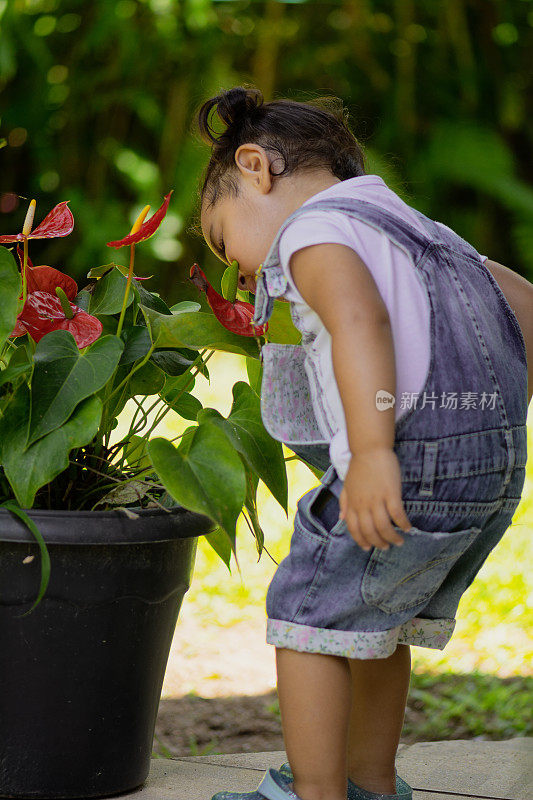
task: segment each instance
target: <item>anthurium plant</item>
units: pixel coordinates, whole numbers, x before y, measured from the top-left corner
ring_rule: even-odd
[[[148,507],[168,508],[178,505],[211,517],[214,530],[205,537],[228,566],[233,550],[238,565],[235,536],[237,519],[243,514],[261,554],[265,544],[256,506],[257,481],[262,480],[287,514],[287,476],[282,446],[265,431],[260,414],[261,346],[265,340],[297,344],[300,335],[290,320],[289,304],[277,301],[269,325],[252,326],[253,309],[249,294],[237,290],[238,265],[235,261],[222,277],[222,295],[213,288],[197,263],[190,270],[190,280],[205,294],[209,308],[187,299],[169,307],[158,293],[145,289],[146,279],[134,274],[136,246],[154,234],[164,219],[172,196],[172,190],[152,217],[146,205],[126,237],[107,243],[114,251],[129,246],[129,264],[112,262],[89,269],[87,285],[80,289],[71,277],[51,265],[35,266],[29,256],[29,241],[69,235],[75,222],[67,201],[61,202],[33,229],[35,201],[31,201],[21,233],[0,235],[0,279],[2,287],[0,310],[0,504],[27,523],[41,549],[41,585],[35,607],[45,592],[50,572],[49,553],[28,509],[95,511],[117,509],[129,517]],[[212,408],[204,408],[194,393],[196,377],[201,374],[209,380],[208,361],[216,350],[245,356],[248,381],[237,381],[232,388],[233,404],[227,418]],[[191,423],[179,436],[165,440],[153,431],[170,410]],[[136,406],[125,435],[112,442],[112,433],[128,399]]]

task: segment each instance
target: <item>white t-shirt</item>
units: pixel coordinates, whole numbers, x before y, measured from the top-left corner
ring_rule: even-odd
[[[293,303],[293,311],[302,330],[302,345],[306,344],[305,331],[316,337],[308,350],[323,393],[324,402],[330,409],[329,418],[335,420],[335,431],[323,431],[330,441],[330,459],[341,479],[345,478],[351,456],[348,443],[344,411],[334,374],[331,352],[331,337],[316,312],[308,306],[296,287],[290,271],[290,258],[296,251],[312,244],[339,243],[353,248],[371,272],[389,315],[394,345],[397,382],[396,389],[395,420],[408,411],[409,406],[401,407],[402,393],[420,393],[425,383],[430,356],[429,322],[429,303],[425,287],[405,250],[397,245],[386,235],[366,223],[335,210],[310,210],[308,214],[302,214],[285,229],[279,240],[280,262],[289,283],[283,298]],[[405,202],[377,175],[365,175],[343,181],[310,197],[303,205],[330,197],[346,197],[362,199],[387,209],[427,235],[427,231]],[[436,223],[449,230],[448,226]]]

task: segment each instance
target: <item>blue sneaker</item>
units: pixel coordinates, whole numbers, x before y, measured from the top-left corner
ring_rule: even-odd
[[[255,791],[246,793],[224,792],[217,792],[211,800],[266,800],[302,800],[292,789],[292,772],[288,762],[283,764],[279,771],[271,768],[266,773]],[[396,774],[396,794],[383,794],[371,792],[357,786],[349,779],[347,796],[348,800],[412,800],[412,788]]]
[[[358,786],[348,778],[347,800],[379,800],[408,800],[412,800],[412,789],[398,774],[395,769],[396,783],[396,794],[382,794],[368,791]],[[293,779],[293,774],[289,762],[285,762],[279,769],[279,773],[287,783],[291,783]]]
[[[265,795],[260,793],[259,788],[254,791],[246,793],[238,793],[222,791],[215,794],[212,798],[212,800],[265,800]],[[292,782],[292,771],[289,776],[283,775],[275,770],[271,770],[272,772],[276,772],[281,783],[287,786]],[[298,797],[291,791],[292,798]],[[286,800],[286,796],[284,794],[284,800]]]

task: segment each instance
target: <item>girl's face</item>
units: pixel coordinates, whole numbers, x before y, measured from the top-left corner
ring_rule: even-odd
[[[229,266],[235,259],[239,266],[239,287],[255,292],[255,273],[266,256],[277,230],[273,225],[269,225],[267,220],[262,217],[252,197],[247,195],[245,186],[241,184],[239,197],[226,196],[218,200],[215,205],[202,214],[202,228],[206,242],[215,255]]]
[[[329,170],[317,170],[313,172],[300,171],[284,177],[277,177],[271,174],[269,156],[263,147],[254,143],[240,145],[235,154],[239,196],[223,196],[212,206],[208,208],[206,203],[202,204],[201,223],[203,235],[212,252],[228,266],[236,259],[239,266],[239,287],[255,292],[256,272],[265,259],[276,235],[283,222],[310,196],[340,181]]]

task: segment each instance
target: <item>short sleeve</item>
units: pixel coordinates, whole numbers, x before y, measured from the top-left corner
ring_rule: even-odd
[[[346,245],[353,248],[353,233],[350,228],[350,223],[341,213],[332,211],[323,212],[315,211],[308,214],[302,214],[289,225],[282,234],[279,241],[279,253],[280,263],[287,279],[291,291],[285,296],[290,300],[295,300],[301,303],[305,302],[297,288],[290,271],[290,260],[293,254],[299,250],[308,246],[316,244],[336,243]]]

